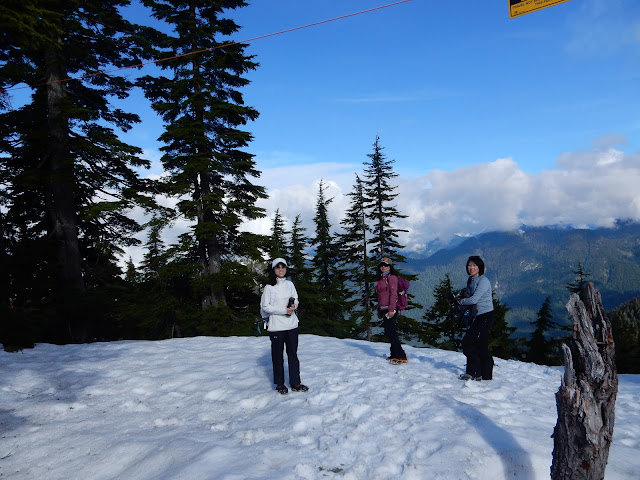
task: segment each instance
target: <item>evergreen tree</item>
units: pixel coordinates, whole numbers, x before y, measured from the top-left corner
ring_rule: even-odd
[[[398,274],[410,281],[416,281],[417,275],[404,274],[397,265],[405,263],[406,258],[399,252],[404,246],[399,243],[397,239],[399,233],[408,231],[399,228],[395,225],[398,219],[406,218],[393,203],[398,194],[393,192],[397,187],[391,185],[391,181],[398,176],[393,170],[394,160],[387,160],[377,135],[373,147],[373,153],[367,155],[370,160],[363,163],[366,167],[363,176],[363,188],[367,218],[372,230],[372,236],[368,243],[370,265],[377,265],[382,257],[387,257],[391,259]],[[407,339],[419,332],[419,323],[405,315],[401,315],[398,320],[397,327],[398,333]],[[423,306],[411,301],[413,295],[409,293],[409,307],[421,308]],[[373,270],[372,275],[372,282],[378,277],[378,270]]]
[[[299,298],[299,303],[298,314],[301,321],[299,330],[303,333],[322,333],[322,330],[315,326],[322,324],[322,301],[317,283],[314,279],[313,269],[308,263],[306,253],[311,241],[305,236],[306,230],[301,224],[300,214],[295,217],[290,234],[291,240],[289,247],[290,254],[289,259],[290,267],[288,272],[296,287]]]
[[[640,373],[640,297],[637,297],[615,308],[609,315],[611,322],[615,344],[616,360],[616,366],[619,374],[636,374]]]
[[[328,215],[328,207],[333,200],[325,197],[326,184],[320,180],[314,223],[316,228],[316,236],[312,239],[311,246],[316,250],[311,262],[313,267],[319,295],[322,302],[321,306],[319,322],[315,326],[318,331],[326,335],[342,338],[349,336],[353,328],[353,324],[345,318],[345,314],[354,303],[348,300],[349,294],[346,284],[346,272],[338,265],[339,246],[334,242]]]
[[[550,297],[548,295],[537,314],[537,318],[532,324],[535,328],[530,339],[526,344],[528,348],[526,356],[526,360],[540,365],[559,365],[561,359],[559,355],[554,353],[556,343],[553,340],[545,338],[545,333],[555,328],[560,328],[560,325],[553,321],[552,318]]]
[[[578,262],[578,266],[576,270],[572,270],[576,277],[574,281],[567,284],[566,286],[568,290],[572,293],[577,293],[582,300],[583,291],[587,283],[587,278],[591,275],[585,271],[581,262]]]
[[[447,273],[444,279],[439,282],[435,287],[433,292],[434,300],[434,304],[425,312],[421,325],[419,337],[421,341],[431,346],[444,349],[457,351],[461,345],[461,339],[464,334],[465,328],[460,323],[457,317],[456,312],[452,307],[449,298],[451,293],[455,294],[450,277]]]
[[[182,235],[178,244],[169,248],[165,247],[160,237],[162,223],[155,217],[150,222],[150,227],[147,232],[146,250],[141,266],[142,273],[135,279],[126,278],[118,294],[118,312],[116,326],[117,338],[154,340],[186,335],[197,335],[201,312],[196,292],[195,279],[196,253],[191,237],[186,234]]]
[[[394,160],[387,160],[377,135],[373,147],[373,153],[366,155],[371,159],[363,164],[366,166],[364,173],[364,191],[366,202],[364,206],[367,212],[367,217],[372,223],[373,236],[369,242],[369,251],[373,263],[377,263],[381,257],[389,257],[396,265],[405,262],[405,257],[398,252],[404,247],[397,242],[398,233],[407,231],[393,226],[398,219],[407,218],[392,203],[398,194],[393,192],[397,187],[391,185],[391,180],[398,176],[393,170]]]
[[[259,252],[260,239],[240,232],[239,227],[244,221],[264,217],[264,210],[256,205],[258,200],[266,197],[264,188],[253,184],[251,179],[259,176],[252,154],[244,151],[252,138],[250,133],[239,128],[259,115],[255,109],[245,105],[239,89],[250,83],[242,75],[258,66],[244,52],[247,45],[223,40],[240,29],[232,19],[223,17],[224,13],[248,5],[244,0],[211,0],[206,2],[169,0],[142,0],[152,9],[154,17],[166,23],[173,34],[158,34],[158,54],[171,59],[158,64],[162,68],[171,72],[171,77],[144,77],[139,81],[154,109],[165,121],[165,130],[159,138],[164,144],[162,162],[169,174],[168,185],[174,195],[188,198],[179,203],[180,213],[195,223],[193,234],[197,244],[198,263],[201,277],[198,283],[201,305],[204,310],[214,307],[212,312],[205,314],[212,322],[230,323],[232,318],[225,292],[237,279],[226,276],[241,268],[236,262],[239,257],[248,256],[253,259]],[[204,330],[217,331],[223,325],[202,325]],[[231,262],[228,269],[223,265],[226,261]]]
[[[368,255],[368,242],[371,230],[367,222],[367,211],[365,207],[366,198],[364,192],[364,184],[356,173],[356,182],[352,191],[348,194],[351,198],[350,205],[341,224],[346,232],[339,235],[340,255],[340,263],[344,266],[347,280],[352,287],[349,291],[350,298],[355,299],[356,307],[350,311],[350,321],[357,325],[356,336],[364,334],[367,340],[372,340],[372,325],[371,320],[375,310],[373,289],[374,285],[375,265]]]
[[[287,258],[289,257],[289,249],[288,249],[286,237],[288,233],[285,229],[284,225],[284,221],[278,209],[275,212],[272,228],[271,241],[270,258],[273,259],[280,257]]]
[[[126,264],[125,275],[125,280],[126,282],[130,282],[132,283],[137,282],[138,276],[138,274],[134,263],[131,257],[130,256]]]
[[[122,143],[113,128],[127,131],[140,118],[114,107],[110,100],[127,96],[133,84],[120,75],[95,75],[104,69],[140,63],[135,54],[134,27],[122,18],[120,10],[129,4],[128,0],[109,0],[99,3],[73,1],[62,3],[27,0],[5,4],[2,11],[0,87],[9,89],[22,82],[31,85],[32,94],[25,106],[0,114],[0,148],[3,164],[3,178],[0,194],[6,207],[5,234],[12,259],[6,272],[12,279],[10,296],[18,319],[15,329],[34,321],[32,332],[36,340],[60,342],[88,340],[104,333],[99,331],[106,321],[105,305],[97,301],[98,291],[118,282],[121,271],[116,263],[121,247],[137,243],[133,236],[141,227],[127,216],[127,209],[137,202],[146,202],[139,194],[147,189],[133,169],[149,164],[140,159],[141,149]],[[85,75],[81,81],[68,79]]]
[[[291,266],[290,271],[296,276],[296,285],[302,282],[311,285],[313,280],[313,272],[312,268],[308,266],[306,252],[310,244],[310,240],[305,236],[306,230],[302,225],[300,215],[297,215],[294,220],[290,234],[291,240],[288,249]]]
[[[494,356],[506,359],[520,359],[522,355],[522,350],[517,340],[510,337],[515,332],[516,328],[510,326],[506,320],[506,315],[510,308],[501,303],[499,299],[495,297],[495,293],[493,293],[494,318],[494,322],[490,332],[489,349]]]

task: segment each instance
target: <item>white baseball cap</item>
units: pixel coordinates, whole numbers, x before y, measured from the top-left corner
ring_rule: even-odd
[[[274,268],[279,264],[281,263],[285,265],[286,266],[288,266],[286,260],[283,258],[277,258],[273,260],[272,264],[272,268]]]

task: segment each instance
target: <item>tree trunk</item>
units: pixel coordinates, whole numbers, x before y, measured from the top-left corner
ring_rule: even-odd
[[[78,225],[74,193],[75,179],[73,169],[73,161],[70,157],[69,144],[69,125],[68,118],[60,106],[63,102],[66,95],[65,83],[61,81],[64,77],[56,66],[55,61],[50,60],[56,56],[52,54],[48,57],[53,65],[48,70],[47,82],[49,143],[46,157],[49,167],[50,175],[47,198],[47,202],[52,229],[53,237],[57,243],[56,247],[61,279],[64,285],[76,290],[84,290],[84,282],[82,274],[82,265],[78,237]]]
[[[196,192],[198,204],[198,225],[208,232],[207,237],[198,240],[199,246],[199,259],[204,277],[207,278],[207,286],[204,290],[201,297],[201,304],[203,311],[208,308],[226,305],[226,300],[223,291],[216,291],[211,281],[212,277],[220,274],[222,267],[222,259],[218,242],[217,233],[210,227],[215,224],[215,218],[205,200],[211,193],[211,176],[206,172],[199,173],[199,181],[195,190]]]
[[[590,282],[583,291],[584,303],[576,293],[572,294],[566,307],[573,321],[574,331],[572,340],[563,346],[565,372],[560,389],[556,394],[558,417],[553,436],[554,440],[553,461],[551,468],[551,479],[556,480],[603,480],[613,433],[615,414],[615,403],[618,387],[617,371],[614,361],[614,344],[610,322],[605,315],[599,293]]]
[[[56,288],[56,300],[57,314],[68,330],[63,335],[68,334],[72,341],[85,342],[93,337],[91,317],[83,306],[82,295],[85,291],[80,247],[75,184],[74,160],[71,155],[69,143],[70,135],[69,119],[63,106],[67,100],[68,94],[64,80],[66,76],[60,60],[52,49],[48,49],[47,56],[48,65],[46,77],[47,104],[48,108],[48,141],[45,158],[49,176],[46,192],[46,203],[51,227],[51,236],[54,241],[59,274],[59,283]]]

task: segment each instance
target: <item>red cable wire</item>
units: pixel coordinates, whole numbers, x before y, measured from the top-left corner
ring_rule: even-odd
[[[17,90],[25,88],[33,88],[46,85],[65,82],[73,80],[80,80],[96,76],[138,67],[142,67],[150,64],[154,64],[178,58],[199,54],[221,48],[249,42],[298,30],[362,14],[408,2],[412,0],[403,0],[377,7],[324,20],[305,25],[283,30],[278,32],[258,36],[245,40],[219,45],[215,47],[203,49],[162,59],[145,62],[134,65],[103,71],[87,74],[77,77],[71,77],[64,79],[32,85],[2,89],[2,93],[7,93],[11,90]]]

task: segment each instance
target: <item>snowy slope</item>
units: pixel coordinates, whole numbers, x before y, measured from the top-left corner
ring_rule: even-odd
[[[299,350],[303,380],[311,391],[282,396],[273,391],[268,337],[228,338],[203,337],[152,342],[132,341],[60,346],[42,344],[18,354],[0,352],[0,479],[126,480],[345,479],[371,480],[404,479],[508,479],[529,480],[549,478],[553,441],[550,437],[556,421],[555,393],[560,385],[561,369],[497,359],[493,382],[463,382],[457,379],[466,361],[461,353],[405,347],[410,363],[393,367],[384,360],[389,345],[303,335]],[[620,376],[615,433],[607,470],[607,480],[640,478],[640,375]]]

